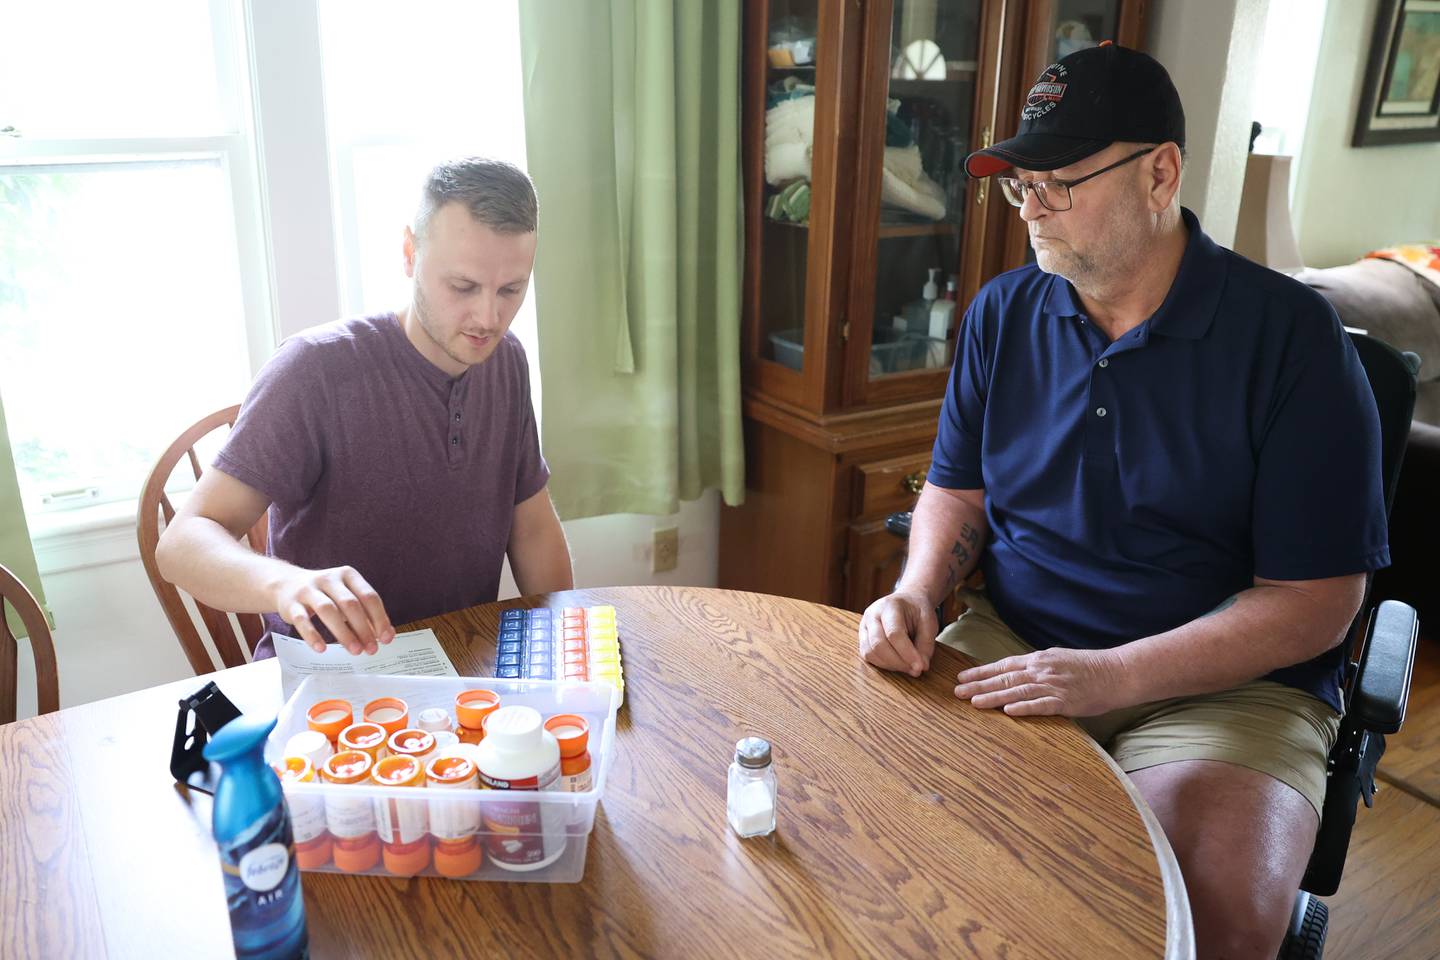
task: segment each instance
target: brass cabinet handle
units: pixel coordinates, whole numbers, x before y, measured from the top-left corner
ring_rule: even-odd
[[[988,189],[991,177],[986,177],[981,179],[977,189],[976,199],[977,205],[984,206],[988,195]],[[992,136],[992,130],[989,125],[983,129],[981,140],[981,148],[984,149],[991,146]]]
[[[925,471],[921,470],[904,476],[901,481],[902,486],[909,492],[913,494],[919,494],[924,487],[925,479]]]

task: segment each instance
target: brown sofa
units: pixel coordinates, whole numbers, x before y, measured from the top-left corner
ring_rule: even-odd
[[[1440,635],[1440,579],[1440,499],[1440,288],[1404,265],[1387,260],[1366,259],[1334,268],[1303,270],[1296,278],[1327,296],[1345,325],[1361,329],[1401,350],[1412,351],[1421,357],[1415,414],[1393,505],[1390,526],[1392,565],[1375,576],[1374,595],[1377,599],[1399,599],[1413,606],[1419,613],[1421,631],[1431,637]]]

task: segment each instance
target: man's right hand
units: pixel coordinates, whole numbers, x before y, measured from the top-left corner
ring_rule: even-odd
[[[862,658],[867,662],[882,669],[907,673],[918,678],[928,669],[934,649],[938,626],[934,607],[923,593],[900,590],[881,598],[870,605],[864,613],[859,629],[859,647]]]
[[[333,637],[351,654],[376,653],[380,643],[389,643],[395,638],[395,632],[378,594],[354,568],[343,566],[318,571],[300,570],[297,575],[282,582],[276,590],[274,608],[316,652],[324,652],[326,644],[316,625],[317,621],[325,626]]]

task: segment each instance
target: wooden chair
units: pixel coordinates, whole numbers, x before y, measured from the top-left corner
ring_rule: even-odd
[[[45,616],[38,602],[25,585],[6,566],[0,565],[0,724],[14,722],[17,712],[18,644],[8,625],[5,614],[6,602],[15,609],[28,634],[35,666],[37,689],[37,712],[41,715],[59,710],[58,676],[53,643]]]
[[[240,646],[242,641],[252,654],[264,631],[260,614],[235,614],[240,629],[238,638],[229,614],[214,609],[191,597],[222,664],[215,664],[178,589],[160,574],[155,557],[157,544],[165,525],[173,520],[176,511],[164,489],[181,457],[187,457],[196,481],[203,472],[194,445],[215,430],[234,425],[241,407],[235,405],[216,412],[202,419],[183,432],[160,457],[145,483],[139,503],[137,529],[141,560],[159,601],[196,675],[243,664],[248,661]],[[262,516],[246,535],[252,550],[265,552],[268,534],[268,516]]]

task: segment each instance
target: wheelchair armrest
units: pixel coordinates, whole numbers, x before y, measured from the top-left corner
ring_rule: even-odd
[[[887,516],[885,523],[887,531],[902,538],[908,539],[911,529],[912,511],[895,512]]]
[[[1404,720],[1409,694],[1418,633],[1418,616],[1414,608],[1398,601],[1385,600],[1373,609],[1369,621],[1349,707],[1350,713],[1360,728],[1381,733],[1393,733],[1399,730]]]

